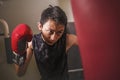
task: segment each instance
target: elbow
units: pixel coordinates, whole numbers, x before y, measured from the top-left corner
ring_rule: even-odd
[[[16,75],[19,77],[21,77],[25,75],[25,70],[23,70],[23,69],[19,67],[19,69],[16,69]]]
[[[16,72],[16,75],[19,77],[21,77],[25,75],[25,72],[21,71],[22,72]]]
[[[26,71],[24,67],[25,66],[21,66],[21,67],[15,64],[15,71],[17,76],[20,77],[24,76]]]

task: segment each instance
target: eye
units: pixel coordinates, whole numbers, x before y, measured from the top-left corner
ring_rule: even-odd
[[[50,35],[54,33],[54,31],[53,30],[49,30],[49,33]]]
[[[54,32],[55,31],[51,30],[46,29],[46,32],[50,35],[54,33]]]
[[[59,35],[62,35],[63,31],[59,31],[55,34]]]

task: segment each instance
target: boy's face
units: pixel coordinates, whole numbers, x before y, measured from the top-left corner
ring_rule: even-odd
[[[44,25],[43,23],[43,27],[40,23],[38,27],[41,32],[42,32],[42,35],[44,40],[47,44],[52,45],[58,41],[61,37],[64,32],[64,25],[58,24],[56,24],[56,22],[52,20],[48,20]]]

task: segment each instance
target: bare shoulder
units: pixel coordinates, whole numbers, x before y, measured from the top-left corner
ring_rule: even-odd
[[[70,44],[74,45],[78,45],[77,36],[73,34],[67,34],[66,38],[67,36],[67,43]]]
[[[66,51],[71,47],[74,45],[78,45],[78,43],[77,36],[73,34],[67,34],[66,37]]]
[[[32,42],[31,40],[29,43],[28,41],[28,47],[29,49],[33,49]]]
[[[32,41],[30,42],[28,42],[27,55],[29,59],[32,55],[33,53],[33,50]]]

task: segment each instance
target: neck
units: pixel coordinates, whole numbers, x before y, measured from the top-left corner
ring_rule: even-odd
[[[41,35],[41,36],[44,42],[46,42],[42,34]]]
[[[47,45],[52,46],[55,44],[51,44],[47,42],[44,38],[42,34],[41,35],[41,36],[43,40]]]

